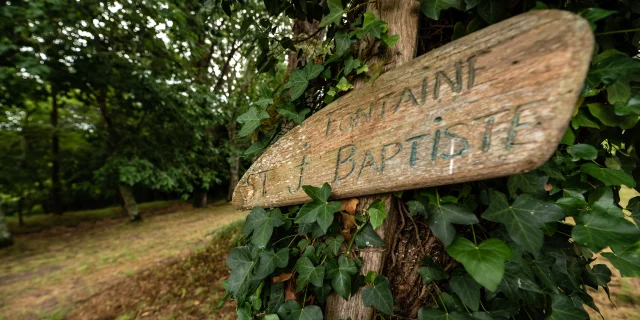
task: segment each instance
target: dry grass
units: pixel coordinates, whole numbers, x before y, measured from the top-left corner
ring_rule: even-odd
[[[206,209],[184,210],[169,214],[151,216],[140,223],[126,223],[126,218],[117,223],[107,222],[80,226],[76,228],[60,228],[35,234],[17,236],[13,247],[0,251],[0,318],[18,319],[61,318],[75,302],[100,292],[114,283],[135,274],[141,270],[161,266],[175,258],[187,256],[194,250],[201,250],[210,242],[206,235],[217,228],[244,217],[246,213],[237,211],[227,204],[219,203]]]

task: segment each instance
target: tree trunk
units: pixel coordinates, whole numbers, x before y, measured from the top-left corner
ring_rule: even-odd
[[[4,219],[3,211],[2,210],[2,204],[0,201],[0,248],[11,246],[13,242],[8,226],[5,220]]]
[[[386,243],[386,249],[368,248],[359,251],[363,262],[361,272],[364,276],[369,271],[375,271],[388,277],[395,304],[394,311],[399,316],[415,318],[421,306],[428,302],[427,297],[436,289],[430,285],[423,285],[417,271],[420,266],[420,261],[427,253],[431,254],[435,262],[443,265],[448,262],[443,246],[430,231],[427,225],[406,215],[406,208],[403,202],[390,194],[360,197],[358,207],[360,213],[375,199],[384,199],[387,211],[387,219],[376,231]],[[403,0],[382,0],[368,4],[367,9],[389,24],[389,34],[400,34],[399,42],[382,56],[372,59],[367,63],[374,68],[383,66],[387,70],[401,65],[413,59],[417,51],[417,37],[420,5],[417,1]],[[365,307],[362,301],[361,289],[347,301],[335,294],[328,298],[325,314],[327,319],[372,319],[374,315],[372,308]],[[356,88],[361,84],[353,84]],[[418,224],[424,224],[421,229]]]
[[[51,170],[52,183],[51,196],[52,210],[54,214],[61,215],[63,214],[63,210],[61,200],[61,188],[60,173],[59,150],[58,116],[58,107],[57,94],[54,90],[52,93],[52,109],[50,115],[50,119],[52,127],[52,166]]]
[[[135,198],[132,191],[131,187],[125,184],[120,183],[118,186],[122,200],[124,203],[124,207],[126,212],[130,218],[130,221],[134,222],[135,221],[141,221],[142,218],[139,212]]]
[[[20,197],[20,198],[18,201],[18,225],[22,227],[23,226],[24,226],[23,218],[23,214],[25,199],[24,197]]]
[[[232,199],[233,193],[239,181],[239,172],[240,170],[239,166],[240,160],[238,155],[234,154],[231,156],[230,163],[230,179],[228,193],[227,197],[227,201],[231,201]]]
[[[205,190],[199,186],[197,186],[194,190],[192,202],[192,206],[195,208],[206,208],[208,204],[207,191],[208,190]]]

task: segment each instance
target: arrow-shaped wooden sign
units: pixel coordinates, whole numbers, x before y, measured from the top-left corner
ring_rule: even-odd
[[[572,13],[552,10],[530,12],[491,26],[432,51],[382,75],[374,83],[354,91],[327,106],[290,131],[268,149],[243,176],[234,192],[233,203],[237,208],[274,207],[302,203],[309,199],[301,188],[302,184],[318,186],[326,182],[331,183],[333,199],[465,182],[510,175],[533,169],[543,164],[554,152],[568,125],[581,90],[593,51],[593,35],[587,22]]]

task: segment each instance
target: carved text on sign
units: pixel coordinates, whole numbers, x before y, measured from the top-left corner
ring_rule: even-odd
[[[502,22],[435,50],[379,77],[373,85],[357,89],[321,110],[282,137],[257,160],[241,180],[234,194],[234,203],[237,207],[278,206],[300,203],[308,199],[301,186],[331,183],[334,198],[348,197],[491,178],[530,170],[542,164],[553,152],[566,129],[588,68],[593,40],[588,24],[573,14],[557,11],[528,13]]]

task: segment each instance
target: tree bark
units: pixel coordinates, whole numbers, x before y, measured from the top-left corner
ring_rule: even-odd
[[[192,202],[192,206],[195,208],[206,208],[208,204],[207,191],[199,186],[196,186],[194,190]]]
[[[52,93],[52,109],[50,115],[50,119],[52,127],[52,140],[51,145],[52,149],[52,164],[51,173],[52,183],[51,196],[52,210],[54,214],[61,215],[63,214],[63,210],[61,200],[61,189],[60,172],[59,149],[58,117],[58,107],[57,94],[54,90]]]
[[[125,184],[120,183],[118,186],[122,199],[124,203],[124,207],[126,212],[130,218],[130,221],[134,222],[137,221],[141,221],[142,217],[139,212],[135,198],[132,191],[131,187]]]
[[[2,204],[0,201],[0,248],[2,248],[10,246],[13,244],[13,240],[10,233],[8,226],[4,218],[4,215],[2,209]]]
[[[390,194],[359,197],[358,210],[362,213],[374,199],[383,199],[387,210],[387,219],[376,231],[386,243],[384,250],[380,248],[367,248],[360,250],[360,256],[363,260],[361,272],[364,276],[370,271],[375,271],[388,277],[395,304],[394,311],[397,315],[416,319],[419,308],[426,303],[429,295],[434,289],[431,285],[423,286],[417,270],[420,266],[420,260],[429,252],[436,263],[443,264],[448,263],[443,247],[425,224],[422,228],[417,226],[423,222],[418,222],[407,216],[404,203]],[[386,71],[406,63],[415,57],[417,50],[417,37],[420,5],[417,1],[405,0],[381,0],[369,4],[366,9],[389,24],[389,34],[399,34],[400,38],[396,45],[381,55],[369,60],[370,69],[381,68]],[[354,320],[372,319],[375,313],[373,309],[363,306],[361,289],[346,302],[335,293],[328,298],[325,314],[326,319],[345,319],[350,318]],[[362,44],[371,44],[363,40],[359,50],[367,50]],[[358,82],[354,87],[363,85]]]

